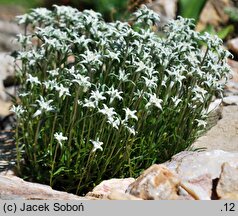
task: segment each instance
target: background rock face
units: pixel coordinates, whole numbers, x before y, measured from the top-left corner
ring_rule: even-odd
[[[230,1],[228,0],[208,0],[201,13],[200,16],[199,22],[197,26],[197,30],[200,31],[204,29],[206,25],[211,24],[209,25],[217,26],[223,24],[224,24],[227,22],[229,18],[227,14],[225,14],[224,9],[226,7],[230,6]]]
[[[177,4],[178,0],[154,0],[147,4],[148,8],[149,8],[158,13],[159,15],[160,13],[161,23],[164,24],[170,19],[175,19],[177,11]]]
[[[196,141],[195,142],[192,147],[196,149],[197,148],[204,148],[204,147],[208,150],[220,149],[225,151],[236,152],[238,151],[238,106],[224,106],[223,108],[222,119],[218,121],[216,125],[213,127],[205,134]]]

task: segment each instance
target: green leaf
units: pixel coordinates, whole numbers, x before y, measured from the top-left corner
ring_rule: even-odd
[[[229,25],[223,28],[219,31],[217,33],[218,37],[222,39],[224,39],[230,34],[233,32],[234,32],[234,26],[233,25]]]
[[[198,21],[200,14],[206,2],[206,0],[179,0],[179,15],[183,16],[181,17],[192,18],[196,20],[194,21]]]
[[[65,167],[60,167],[57,171],[53,173],[53,176],[55,176],[61,173],[61,172],[65,171]]]

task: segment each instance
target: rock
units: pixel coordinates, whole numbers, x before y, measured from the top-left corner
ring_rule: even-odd
[[[86,198],[78,196],[64,192],[57,191],[48,186],[36,183],[27,182],[18,177],[15,176],[10,173],[10,175],[7,175],[3,173],[1,173],[0,178],[0,199],[6,200],[13,199],[34,200],[86,200]]]
[[[238,106],[224,106],[223,109],[222,115],[223,117],[217,123],[217,124],[208,131],[204,135],[200,137],[193,143],[192,148],[194,149],[201,148],[205,148],[208,150],[213,150],[218,149],[231,152],[237,152],[238,150]]]
[[[238,96],[234,96],[233,95],[229,96],[223,98],[223,103],[226,105],[238,105]]]
[[[178,188],[180,181],[177,176],[164,166],[162,165],[152,165],[151,167],[144,171],[140,177],[136,179],[133,183],[128,186],[127,193],[128,193],[139,198],[147,200],[171,200],[178,199]]]
[[[216,190],[218,197],[221,199],[238,200],[238,165],[236,168],[232,166],[228,163],[224,163],[222,166],[222,170],[220,176]]]
[[[3,116],[4,117],[9,115],[10,113],[9,108],[10,110],[11,104],[12,106],[11,102],[7,102],[0,100],[0,117]]]
[[[206,174],[199,176],[196,178],[190,179],[186,181],[181,181],[181,187],[192,197],[197,200],[211,200],[212,192],[212,179],[210,175],[209,174]]]
[[[25,13],[26,11],[27,10],[22,7],[18,5],[14,4],[7,4],[5,5],[1,4],[0,11],[0,19],[6,21],[10,21],[14,20],[17,15],[21,15]]]
[[[138,198],[130,194],[123,193],[116,190],[113,191],[106,197],[110,200],[144,200],[139,198]]]
[[[231,164],[233,164],[233,166],[237,165],[238,167],[238,152],[234,153],[224,151],[220,150],[211,150],[213,151],[195,152],[182,152],[172,157],[172,160],[165,163],[164,164],[167,168],[173,172],[177,173],[177,174],[182,181],[186,181],[190,182],[201,178],[201,176],[206,176],[206,175],[210,176],[211,179],[214,179],[219,178],[221,171],[221,167],[223,163],[227,162]]]
[[[232,39],[227,42],[227,46],[229,50],[233,52],[237,55],[238,55],[238,37],[233,39]]]
[[[223,108],[222,103],[222,99],[216,99],[216,100],[212,102],[209,106],[208,111],[207,109],[208,115],[207,122],[206,131],[208,130],[217,124],[217,123],[222,117],[222,112]]]
[[[3,84],[3,81],[9,76],[13,76],[14,72],[14,58],[8,55],[10,54],[6,53],[0,53],[0,60],[1,64],[0,69],[0,99],[4,101],[8,101],[10,100],[8,95],[4,92],[7,90]],[[13,92],[8,92],[11,93]]]
[[[165,163],[164,164],[168,169],[177,174],[180,180],[180,185],[187,194],[187,199],[189,194],[193,199],[206,200],[210,200],[213,196],[214,185],[214,181],[219,178],[222,168],[222,164],[228,162],[234,166],[238,166],[238,153],[231,153],[220,150],[214,150],[207,152],[189,152],[185,151],[178,154],[172,157],[172,160]],[[181,193],[180,198],[181,200]]]
[[[228,81],[225,87],[225,95],[227,96],[234,95],[238,95],[238,62],[230,59],[228,59],[228,63],[231,68],[231,77]]]
[[[228,59],[228,64],[231,68],[232,71],[231,78],[230,80],[234,82],[237,82],[238,84],[238,61],[233,61],[235,60]]]
[[[21,28],[16,24],[14,23],[13,22],[0,20],[0,50],[1,52],[5,52],[14,51],[19,49],[19,44],[17,44],[16,39],[16,35],[22,32]]]
[[[178,0],[152,0],[154,1],[149,1],[151,2],[147,4],[148,8],[149,8],[158,13],[159,14],[160,14],[161,19],[161,23],[164,24],[170,19],[175,19],[177,11],[177,4]]]
[[[228,0],[208,0],[205,5],[200,15],[199,21],[196,28],[199,32],[200,31],[204,30],[207,25],[211,25],[215,27],[219,26],[219,25],[227,23],[229,19],[229,16],[224,12],[224,8],[230,6],[231,4],[232,3]]]
[[[133,178],[117,179],[116,178],[112,179],[103,181],[93,189],[93,191],[86,194],[86,198],[87,197],[98,199],[107,199],[108,196],[114,191],[115,191],[121,194],[125,194],[125,192],[128,187],[131,183],[135,181],[135,179]],[[111,196],[113,196],[112,194]]]

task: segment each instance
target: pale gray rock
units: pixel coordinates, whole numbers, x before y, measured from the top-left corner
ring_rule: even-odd
[[[214,151],[194,152],[182,152],[172,157],[172,160],[163,164],[172,171],[178,174],[178,175],[182,181],[192,181],[201,177],[201,176],[208,175],[213,179],[219,178],[221,171],[221,167],[223,163],[227,162],[233,165],[233,166],[237,165],[238,167],[238,151],[237,153],[233,153],[220,150],[212,150]]]
[[[4,172],[0,174],[0,199],[8,199],[6,200],[13,199],[34,200],[86,200],[86,198],[78,196],[64,192],[57,191],[48,186],[36,183],[33,183],[25,181],[18,177],[14,176],[13,172],[9,174]]]
[[[220,119],[214,127],[213,127],[202,136],[200,137],[193,143],[192,148],[196,149],[199,148],[204,148],[209,151],[212,150],[218,149],[230,152],[238,152],[238,106],[224,106],[223,108],[222,115],[222,119]]]
[[[238,164],[236,167],[232,166],[228,163],[224,163],[222,166],[222,170],[220,176],[216,190],[218,197],[221,199],[238,200]]]
[[[238,105],[238,96],[234,95],[229,96],[223,98],[223,103],[226,105]]]
[[[128,187],[131,183],[135,181],[135,179],[134,178],[130,178],[120,179],[113,178],[113,179],[103,181],[93,189],[94,190],[86,194],[86,198],[87,197],[98,199],[108,199],[108,196],[111,195],[111,199],[116,199],[115,198],[115,195],[116,197],[119,193],[122,198],[122,194],[125,194],[125,192]],[[114,194],[112,194],[110,193],[114,192]],[[113,197],[114,195],[114,198]],[[128,196],[127,197],[128,199]]]
[[[213,181],[219,178],[222,171],[222,165],[227,162],[233,166],[238,166],[238,153],[233,153],[227,152],[220,150],[214,150],[207,152],[182,152],[174,156],[171,161],[170,161],[163,164],[170,170],[174,172],[178,175],[181,182],[180,185],[187,193],[195,199],[200,200],[211,200],[213,193]]]
[[[14,51],[19,49],[19,44],[17,44],[16,40],[16,36],[17,34],[22,33],[22,29],[16,24],[12,22],[8,21],[0,20],[0,51],[3,52]]]
[[[148,8],[149,8],[156,12],[160,15],[162,25],[167,23],[169,19],[174,19],[176,18],[177,8],[177,4],[178,0],[154,0],[147,4]]]
[[[227,45],[228,49],[232,51],[236,54],[238,54],[238,38],[234,38],[230,40],[227,42]]]
[[[162,165],[152,165],[152,166],[143,172],[142,175],[137,178],[133,183],[128,186],[127,193],[128,193],[139,198],[147,200],[173,200],[178,199],[178,189],[180,182],[179,178],[172,172],[169,169]]]
[[[199,20],[196,26],[196,29],[199,31],[205,30],[206,26],[211,25],[215,27],[228,23],[229,17],[224,11],[224,7],[229,7],[231,5],[231,1],[227,0],[207,0],[205,5],[201,13],[200,14]]]

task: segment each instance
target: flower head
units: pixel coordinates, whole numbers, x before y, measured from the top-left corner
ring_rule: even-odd
[[[102,151],[104,149],[101,147],[103,144],[103,142],[100,142],[98,138],[95,140],[90,140],[93,145],[92,153],[93,152],[94,152],[98,149]]]
[[[33,115],[33,117],[35,117],[42,114],[44,112],[46,112],[54,110],[54,108],[49,104],[53,102],[53,100],[51,100],[45,101],[43,97],[41,96],[40,95],[40,100],[36,100],[37,104],[38,102],[39,108]]]
[[[129,119],[133,119],[138,120],[138,117],[134,114],[138,111],[134,110],[130,110],[129,108],[125,108],[123,109],[125,112],[125,120],[123,121],[128,121]]]
[[[25,111],[22,106],[23,105],[17,105],[19,106],[12,105],[11,109],[9,110],[14,113],[15,113],[17,117],[20,117]]]
[[[108,119],[112,120],[114,116],[115,114],[116,116],[116,112],[115,112],[113,107],[111,108],[107,107],[107,105],[103,104],[104,109],[103,107],[103,109],[99,109],[99,113],[101,113],[107,116]]]
[[[162,108],[161,103],[164,101],[158,98],[157,97],[155,93],[153,94],[149,94],[149,96],[150,98],[148,103],[147,103],[145,107],[147,108],[153,105],[154,106],[155,106],[161,110],[162,110]]]
[[[63,136],[62,132],[58,133],[57,131],[54,135],[55,138],[62,148],[62,141],[65,141],[69,139],[65,136]]]

